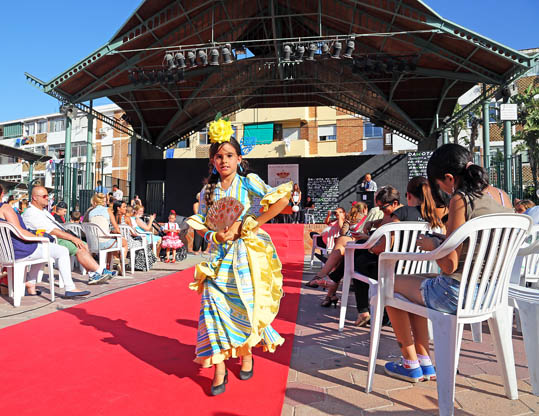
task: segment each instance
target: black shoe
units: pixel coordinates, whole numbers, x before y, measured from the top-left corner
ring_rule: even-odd
[[[252,367],[250,371],[244,371],[240,370],[240,380],[246,380],[250,379],[253,375],[254,369],[254,357],[252,357]]]
[[[214,396],[224,393],[226,389],[226,385],[228,382],[228,370],[227,368],[224,378],[223,383],[217,386],[211,386],[211,395]]]
[[[65,291],[64,296],[64,298],[72,298],[82,296],[86,296],[90,294],[92,292],[85,290],[87,291]]]

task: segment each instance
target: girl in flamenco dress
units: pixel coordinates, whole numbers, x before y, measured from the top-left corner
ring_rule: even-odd
[[[183,247],[183,243],[179,237],[180,229],[179,225],[176,222],[176,212],[172,209],[169,214],[169,222],[163,226],[163,230],[166,234],[163,238],[162,247],[166,249],[166,256],[165,263],[176,263],[176,250]],[[172,257],[169,261],[169,254],[172,249]]]
[[[259,227],[281,212],[288,204],[291,194],[292,182],[273,188],[264,183],[258,175],[246,172],[247,164],[243,159],[241,145],[232,137],[233,131],[229,121],[217,118],[208,128],[211,141],[209,163],[210,173],[201,191],[199,213],[188,218],[188,224],[212,244],[211,261],[198,264],[195,269],[195,281],[189,286],[202,295],[198,329],[195,361],[205,367],[215,366],[211,395],[222,394],[228,381],[228,371],[224,362],[231,358],[241,357],[240,380],[247,380],[252,377],[254,368],[252,348],[259,345],[265,351],[274,352],[277,346],[283,345],[284,339],[270,326],[277,314],[282,294],[282,283],[281,264],[270,236]],[[245,207],[235,223],[219,232],[208,229],[205,223],[207,214],[212,205],[223,197],[234,197]],[[247,214],[255,197],[261,198],[262,213],[257,217]]]

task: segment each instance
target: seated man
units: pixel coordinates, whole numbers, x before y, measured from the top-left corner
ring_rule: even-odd
[[[115,276],[116,273],[100,267],[88,250],[85,243],[74,235],[70,233],[59,223],[54,218],[46,209],[48,202],[48,193],[47,189],[41,186],[37,186],[32,189],[31,203],[23,215],[23,219],[27,227],[35,230],[42,229],[47,233],[57,238],[58,244],[67,248],[71,256],[75,255],[78,261],[88,272],[89,277],[88,284],[95,284],[109,279]]]
[[[70,267],[69,253],[67,249],[57,244],[52,243],[49,247],[50,249],[49,254],[55,261],[58,266],[61,278],[64,283],[65,287],[64,297],[69,298],[90,295],[89,291],[78,290],[75,285],[72,279]],[[40,243],[25,241],[11,234],[15,258],[18,259],[35,259],[43,257],[42,250],[43,245]],[[15,212],[8,204],[0,203],[0,220],[8,222],[16,228],[21,235],[28,237],[36,237],[27,230],[20,214]],[[43,266],[43,264],[32,265],[26,277],[26,295],[34,296],[42,293],[35,288],[38,273]],[[0,194],[4,193],[0,185]]]

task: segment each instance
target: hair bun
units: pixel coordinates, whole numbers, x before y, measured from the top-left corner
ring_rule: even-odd
[[[176,214],[175,210],[171,210],[169,214],[170,215],[176,215]]]

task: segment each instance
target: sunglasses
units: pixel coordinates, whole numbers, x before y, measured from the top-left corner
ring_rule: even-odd
[[[43,198],[48,199],[49,195],[47,194],[43,195],[36,195],[39,197]]]
[[[393,205],[393,203],[397,200],[394,200],[381,206],[380,207],[381,211],[382,210],[386,209],[392,205]]]

